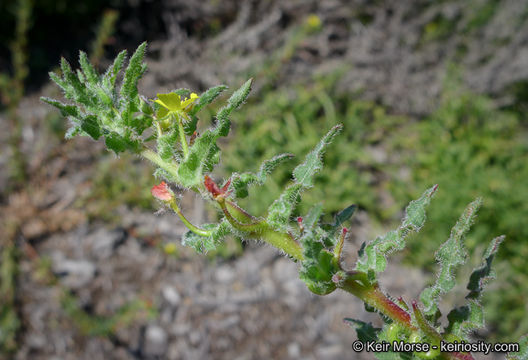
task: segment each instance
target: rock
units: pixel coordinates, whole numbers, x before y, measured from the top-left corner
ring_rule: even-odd
[[[54,261],[53,270],[56,275],[62,278],[61,282],[66,286],[73,289],[78,289],[83,287],[92,281],[96,273],[96,266],[91,262],[84,260],[77,260],[62,259]]]
[[[296,359],[300,358],[301,354],[301,349],[299,344],[295,342],[296,343],[293,343],[289,344],[287,350],[288,350],[288,354],[290,358]]]
[[[174,307],[178,305],[180,303],[181,299],[180,295],[179,294],[175,288],[169,285],[166,286],[162,288],[162,295],[165,300],[172,306]]]
[[[234,269],[230,266],[228,265],[224,265],[222,266],[221,266],[216,270],[215,275],[217,281],[223,283],[228,283],[232,281],[235,277],[235,273]]]
[[[159,326],[155,325],[149,325],[146,329],[144,338],[144,342],[142,352],[145,356],[150,357],[162,356],[166,353],[168,344],[167,342],[168,338],[167,334],[163,328]]]
[[[84,241],[89,244],[91,244],[91,248],[92,252],[97,258],[102,259],[106,259],[113,255],[116,248],[126,240],[126,232],[122,229],[109,230],[102,228],[96,231],[87,237]]]

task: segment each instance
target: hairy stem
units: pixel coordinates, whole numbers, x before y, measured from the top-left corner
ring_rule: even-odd
[[[211,235],[212,231],[205,230],[198,227],[189,222],[185,217],[178,206],[175,200],[171,200],[170,205],[171,209],[176,212],[176,213],[187,228],[194,233],[198,235],[206,237]]]
[[[178,177],[177,173],[178,167],[177,165],[171,162],[168,162],[164,160],[155,152],[147,148],[144,148],[140,153],[141,156],[147,159],[161,168],[166,171],[175,178],[177,179]]]
[[[223,196],[216,197],[216,199],[227,219],[233,227],[240,231],[248,233],[249,237],[256,238],[268,243],[273,246],[282,251],[291,257],[299,261],[304,259],[302,248],[293,238],[289,233],[278,231],[270,227],[268,223],[264,220],[248,223],[246,222],[256,220],[256,219],[232,202],[227,202]],[[232,211],[235,215],[233,217]]]
[[[179,134],[183,153],[185,158],[187,158],[189,151],[188,145],[186,137],[184,130],[183,123],[181,116],[178,116],[177,118]]]
[[[405,328],[410,332],[418,330],[412,323],[410,314],[383,293],[377,284],[367,286],[358,282],[357,279],[352,276],[348,276],[336,282],[337,287],[356,296],[369,305],[401,326]],[[474,360],[473,355],[466,353],[452,352],[454,353],[443,353],[443,358],[451,359]],[[441,339],[435,336],[434,340],[439,342]]]

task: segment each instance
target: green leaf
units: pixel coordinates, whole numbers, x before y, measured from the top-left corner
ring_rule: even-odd
[[[117,154],[126,150],[133,151],[131,152],[137,153],[141,146],[137,140],[127,139],[116,132],[112,131],[105,135],[105,143],[108,149],[113,151]]]
[[[336,289],[336,285],[332,280],[333,275],[340,270],[334,259],[334,254],[325,249],[323,244],[319,241],[315,232],[309,231],[305,231],[301,238],[301,242],[303,249],[304,259],[299,273],[300,279],[304,281],[310,291],[319,295],[325,295],[331,293]]]
[[[219,162],[219,155],[220,150],[216,143],[219,137],[228,135],[230,123],[228,117],[232,110],[240,106],[247,97],[250,90],[252,80],[250,78],[241,88],[234,92],[228,101],[228,104],[220,110],[217,116],[217,123],[215,127],[207,130],[195,140],[194,144],[190,147],[188,156],[182,160],[178,169],[178,177],[181,184],[185,187],[193,187],[202,183],[204,175],[208,172],[212,171],[214,165]]]
[[[229,116],[232,111],[240,107],[246,100],[251,90],[253,79],[249,79],[237,90],[234,92],[228,100],[228,104],[220,109],[217,115],[217,122],[218,122],[216,130],[220,136],[227,136],[230,127],[230,123]]]
[[[342,129],[342,125],[336,125],[324,136],[316,146],[306,157],[304,162],[296,167],[293,172],[294,178],[294,182],[285,189],[278,199],[272,203],[268,210],[268,221],[273,227],[282,228],[288,224],[291,215],[297,204],[300,200],[300,196],[303,190],[312,186],[313,177],[322,167],[322,162],[321,158],[324,151],[331,141]]]
[[[147,43],[143,42],[137,49],[130,59],[129,63],[124,75],[123,82],[120,93],[125,99],[130,100],[138,96],[137,84],[139,79],[142,75],[144,70],[143,69],[142,63],[145,53]]]
[[[152,116],[151,116],[144,114],[140,114],[142,115],[137,115],[133,117],[129,123],[129,124],[137,135],[142,135],[143,132],[147,129],[152,126],[153,120]]]
[[[284,227],[288,224],[291,215],[296,206],[300,199],[300,195],[302,190],[302,185],[295,183],[288,186],[283,192],[278,199],[273,202],[270,206],[268,210],[268,214],[267,221],[270,225],[276,228]]]
[[[296,183],[301,184],[303,188],[307,188],[313,186],[313,176],[322,169],[323,164],[322,159],[322,155],[335,136],[342,130],[342,125],[337,125],[332,128],[321,140],[313,150],[306,156],[305,161],[294,169],[293,174]]]
[[[159,156],[165,161],[169,161],[174,159],[175,149],[174,147],[178,139],[178,129],[174,128],[169,132],[157,137],[157,148]]]
[[[201,227],[206,230],[212,230],[211,236],[201,236],[189,231],[184,234],[182,238],[182,243],[184,246],[188,246],[192,248],[199,253],[202,253],[210,251],[215,250],[218,245],[224,237],[230,234],[233,234],[233,229],[225,219],[221,223],[217,224],[205,224]]]
[[[84,132],[85,132],[95,140],[99,139],[101,135],[101,130],[96,116],[92,115],[88,115],[82,119],[81,128]]]
[[[214,101],[222,92],[228,88],[228,87],[224,85],[213,87],[207,90],[200,95],[198,103],[194,105],[190,113],[191,116],[195,115],[204,107],[208,105]]]
[[[324,230],[328,232],[330,238],[334,237],[337,231],[341,229],[342,224],[346,222],[354,213],[357,207],[357,206],[353,204],[344,209],[336,214],[334,218],[334,223],[330,224],[324,224],[321,226]]]
[[[476,216],[476,213],[482,202],[478,197],[476,200],[469,204],[453,228],[449,238],[439,249],[434,255],[440,266],[436,281],[434,285],[423,290],[420,296],[421,301],[424,305],[424,312],[428,317],[436,316],[438,309],[438,304],[440,296],[446,293],[453,288],[456,283],[454,277],[454,272],[456,267],[465,263],[467,254],[464,246],[462,242],[465,235],[469,230]]]
[[[69,116],[78,119],[80,118],[80,114],[77,106],[65,104],[58,101],[57,100],[45,97],[41,97],[40,100],[53,106],[60,110],[62,116],[66,117]]]
[[[114,88],[117,76],[122,69],[126,58],[127,52],[125,49],[118,54],[113,63],[109,66],[107,70],[103,76],[103,82],[109,90]]]
[[[66,86],[65,92],[65,96],[70,99],[78,102],[85,105],[90,106],[94,105],[95,102],[93,98],[88,95],[86,86],[80,82],[79,78],[74,74],[69,63],[63,58],[61,58],[61,68],[63,75],[63,79]]]
[[[357,334],[358,340],[365,343],[372,341],[377,341],[378,335],[381,331],[381,328],[374,328],[371,323],[366,323],[362,321],[354,319],[348,318],[342,319],[346,324],[355,329]]]
[[[374,280],[375,274],[385,270],[387,259],[385,257],[395,251],[402,250],[405,246],[405,240],[409,233],[418,231],[423,227],[426,218],[425,214],[425,210],[437,189],[437,184],[424,192],[420,198],[411,202],[407,207],[405,213],[406,214],[399,228],[391,231],[384,235],[376,238],[375,240],[365,245],[360,249],[358,261],[356,265],[356,270],[368,273],[370,280]]]
[[[304,228],[310,230],[314,228],[317,224],[322,214],[322,212],[323,208],[322,203],[317,203],[319,204],[314,205],[304,217],[302,222]]]
[[[495,278],[495,274],[492,268],[492,262],[499,248],[499,246],[504,239],[503,235],[492,240],[484,255],[482,264],[473,270],[467,288],[470,292],[466,297],[468,304],[453,310],[448,314],[449,325],[448,326],[448,332],[458,336],[469,340],[469,334],[473,331],[484,327],[484,315],[482,307],[480,303],[482,293],[486,284],[491,280]]]
[[[354,213],[357,207],[356,205],[351,205],[336,214],[335,219],[333,226],[336,228],[339,227],[351,217]]]
[[[248,196],[248,189],[249,185],[263,185],[266,180],[268,175],[279,165],[283,162],[292,158],[294,156],[291,154],[281,154],[276,156],[271,159],[264,161],[260,168],[259,172],[257,174],[251,173],[246,173],[240,174],[234,173],[231,177],[231,185],[235,192],[235,195],[240,198],[244,198]]]
[[[525,335],[521,337],[521,338],[518,342],[520,349],[521,350],[517,353],[511,353],[511,352],[507,354],[507,359],[510,360],[528,360],[528,335]]]
[[[86,53],[82,51],[80,51],[79,62],[84,75],[86,79],[89,83],[94,85],[98,83],[99,77],[95,69],[91,63],[89,61],[88,57]]]
[[[467,297],[472,298],[479,299],[485,285],[491,280],[495,278],[495,273],[492,268],[492,262],[495,256],[498,251],[500,245],[504,240],[505,236],[500,236],[492,240],[486,251],[484,255],[484,259],[483,263],[472,272],[467,288],[470,292]]]

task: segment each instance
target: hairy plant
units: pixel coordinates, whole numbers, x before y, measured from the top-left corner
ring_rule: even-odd
[[[409,303],[400,297],[396,299],[384,293],[378,284],[378,274],[385,270],[388,255],[405,247],[405,241],[409,234],[417,232],[423,227],[426,217],[425,210],[439,186],[434,185],[407,206],[404,218],[398,228],[362,245],[355,268],[346,270],[342,264],[342,250],[348,230],[343,225],[354,214],[355,206],[351,205],[339,212],[331,223],[321,223],[322,204],[314,205],[304,216],[293,219],[292,215],[303,193],[313,186],[315,175],[322,169],[324,152],[342,129],[342,125],[333,126],[294,169],[291,181],[262,216],[254,216],[239,206],[236,200],[249,196],[249,186],[261,186],[275,168],[294,157],[290,154],[276,155],[262,164],[258,172],[234,173],[219,186],[209,175],[220,160],[219,139],[228,135],[230,127],[229,115],[246,101],[252,84],[251,78],[231,95],[224,106],[216,113],[214,125],[198,133],[198,112],[226,90],[225,86],[214,87],[198,95],[186,89],[178,89],[149,100],[139,95],[137,84],[147,67],[143,62],[146,46],[143,42],[131,57],[122,77],[118,77],[125,65],[126,51],[121,52],[105,73],[100,76],[89,62],[85,53],[81,52],[79,60],[81,69],[74,72],[65,59],[61,61],[62,76],[52,73],[51,77],[73,104],[67,104],[48,98],[41,99],[58,109],[72,122],[67,136],[89,136],[96,140],[103,138],[108,149],[118,154],[127,151],[151,161],[156,167],[155,175],[164,180],[151,189],[153,196],[175,212],[189,230],[182,238],[182,243],[201,253],[215,248],[228,234],[246,240],[253,239],[270,244],[300,265],[299,275],[313,294],[324,295],[340,289],[360,298],[368,309],[379,312],[386,324],[380,330],[358,320],[346,320],[357,329],[359,340],[395,343],[399,341],[429,346],[400,351],[395,347],[376,354],[379,359],[412,359],[416,358],[473,359],[472,353],[455,350],[441,353],[440,347],[443,342],[453,343],[471,340],[471,332],[484,326],[483,311],[480,301],[482,290],[493,274],[491,263],[504,237],[495,238],[484,254],[482,264],[474,270],[469,280],[467,303],[448,312],[448,326],[441,326],[439,304],[442,296],[451,290],[456,283],[454,277],[456,268],[465,262],[467,256],[463,240],[475,218],[481,199],[471,202],[454,226],[448,239],[435,254],[440,267],[436,282],[422,292],[419,298]],[[197,225],[191,223],[183,214],[176,195],[168,184],[199,194],[220,212],[222,218],[216,223]],[[512,358],[527,359],[525,337],[521,351],[510,354]],[[263,201],[256,196],[253,201]]]

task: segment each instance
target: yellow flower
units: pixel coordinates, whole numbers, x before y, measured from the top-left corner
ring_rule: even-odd
[[[319,30],[322,24],[320,17],[314,14],[310,14],[306,19],[306,24],[309,30],[316,31],[314,30]]]
[[[157,94],[157,99],[154,99],[154,102],[162,106],[158,111],[157,115],[158,119],[164,117],[169,113],[188,112],[192,107],[192,106],[199,97],[196,93],[191,93],[190,98],[182,100],[180,96],[173,92],[166,94]]]
[[[164,252],[168,255],[172,255],[176,253],[177,251],[177,246],[173,243],[166,243],[163,248]]]

